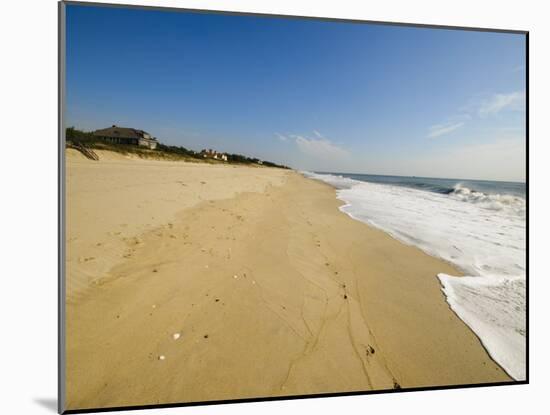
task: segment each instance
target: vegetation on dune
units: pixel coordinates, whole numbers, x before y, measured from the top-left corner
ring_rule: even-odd
[[[66,140],[70,142],[79,142],[87,144],[96,141],[97,137],[94,136],[92,132],[86,132],[79,130],[74,127],[68,127],[66,130]]]
[[[166,145],[158,142],[157,148],[153,150],[147,148],[132,145],[111,143],[93,135],[93,133],[79,130],[74,127],[70,127],[66,129],[66,140],[68,145],[81,145],[91,149],[106,150],[126,154],[133,154],[143,158],[147,158],[201,162],[216,164],[222,164],[227,163],[271,167],[288,169],[289,167],[277,164],[272,162],[249,157],[239,154],[232,154],[226,153],[227,157],[227,162],[210,158],[205,158],[201,152],[196,152],[181,146]]]

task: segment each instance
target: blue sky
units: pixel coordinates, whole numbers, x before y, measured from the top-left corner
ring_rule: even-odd
[[[68,5],[67,10],[67,124],[89,131],[115,124],[147,130],[164,143],[184,146],[196,150],[211,147],[221,151],[236,152],[309,170],[521,181],[525,180],[525,35],[246,16],[237,16]]]

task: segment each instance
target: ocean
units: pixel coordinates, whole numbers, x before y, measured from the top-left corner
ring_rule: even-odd
[[[323,181],[336,188],[337,198],[346,203],[339,210],[357,220],[379,228],[404,243],[418,247],[427,253],[453,264],[464,273],[465,277],[438,274],[448,305],[475,332],[490,355],[516,380],[524,380],[526,376],[526,188],[524,183],[394,176],[316,172],[301,172],[307,177]]]

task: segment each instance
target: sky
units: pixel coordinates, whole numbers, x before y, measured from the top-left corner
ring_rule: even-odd
[[[525,35],[298,19],[67,5],[66,82],[66,125],[89,131],[115,125],[145,130],[166,144],[183,146],[197,151],[208,148],[269,160],[303,170],[510,181],[526,181],[526,100]]]

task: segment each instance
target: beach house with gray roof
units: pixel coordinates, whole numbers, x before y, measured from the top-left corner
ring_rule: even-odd
[[[120,127],[114,125],[111,127],[94,131],[94,136],[95,136],[109,142],[117,144],[122,144],[140,146],[146,147],[150,149],[154,149],[157,147],[158,141],[148,133],[142,130],[132,128]]]

